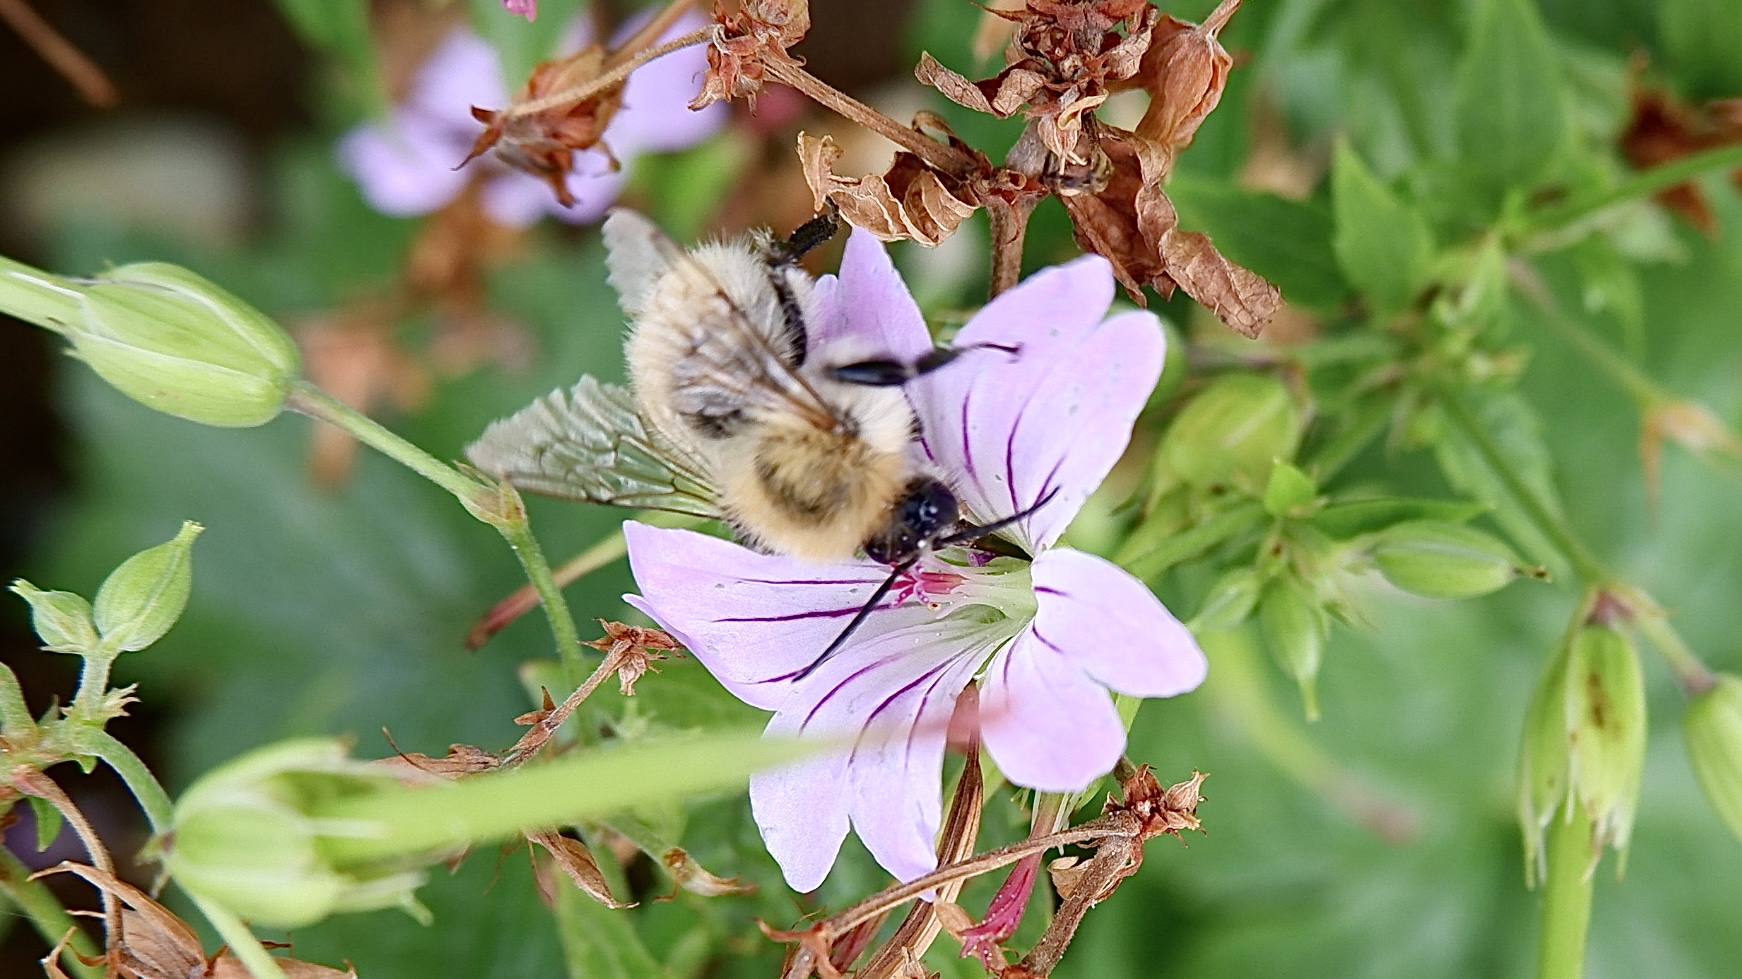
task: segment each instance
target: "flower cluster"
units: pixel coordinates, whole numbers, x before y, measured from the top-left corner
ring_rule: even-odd
[[[1207,666],[1192,636],[1137,579],[1100,557],[1058,545],[1060,535],[1124,451],[1135,419],[1159,377],[1166,343],[1155,317],[1142,311],[1106,316],[1115,282],[1107,260],[1091,255],[1042,272],[993,300],[962,329],[956,343],[1020,347],[1016,362],[989,367],[957,363],[907,384],[930,465],[955,489],[967,519],[982,525],[1047,503],[1003,532],[1028,558],[952,546],[928,555],[905,574],[834,656],[807,671],[890,570],[866,559],[826,566],[759,552],[697,533],[627,524],[630,563],[642,595],[628,598],[686,645],[734,695],[773,714],[768,734],[844,737],[852,746],[758,775],[751,784],[756,822],[791,886],[805,892],[823,881],[851,825],[884,868],[908,880],[934,869],[943,754],[958,696],[972,681],[981,684],[978,724],[987,751],[1012,783],[1047,791],[1078,791],[1113,767],[1124,747],[1126,733],[1109,691],[1144,697],[1173,696],[1197,687]],[[922,315],[879,242],[868,232],[854,230],[838,277],[818,281],[820,313],[811,325],[819,343],[844,339],[898,358],[919,356],[932,345]]]
[[[508,105],[510,101],[498,54],[484,39],[465,29],[455,29],[435,49],[418,69],[409,94],[386,122],[361,125],[345,136],[336,149],[341,166],[357,180],[363,196],[377,211],[396,216],[420,215],[436,210],[459,196],[473,178],[472,167],[461,168],[481,131],[472,108]],[[595,222],[618,196],[627,177],[621,166],[640,153],[671,151],[694,145],[714,133],[725,122],[726,107],[717,106],[697,112],[688,109],[707,64],[700,48],[685,48],[656,59],[634,71],[622,88],[621,107],[611,114],[598,144],[574,155],[561,187],[574,204],[565,206],[544,179],[485,157],[474,163],[492,170],[480,189],[482,207],[494,221],[521,228],[548,214],[573,223]],[[662,41],[698,28],[704,22],[693,13],[677,21],[661,37]],[[570,33],[564,48],[579,51],[589,43],[583,23]]]

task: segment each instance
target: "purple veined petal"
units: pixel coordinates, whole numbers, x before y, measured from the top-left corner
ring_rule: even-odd
[[[752,775],[749,788],[752,813],[767,848],[780,866],[788,885],[801,894],[816,889],[828,875],[849,828],[845,754],[834,752],[811,756]],[[794,737],[800,717],[776,715],[764,731],[770,737]]]
[[[461,28],[450,32],[419,66],[404,106],[433,121],[441,121],[457,128],[460,155],[449,166],[459,162],[482,127],[471,115],[471,107],[502,108],[510,98],[498,55],[488,42],[469,30]]]
[[[724,103],[714,103],[697,112],[687,106],[697,95],[707,68],[706,45],[694,45],[666,54],[636,69],[625,84],[622,105],[608,129],[605,137],[628,152],[670,152],[698,144],[721,129],[731,112]],[[658,39],[661,44],[705,26],[710,22],[692,11],[678,18]],[[628,38],[622,31],[615,44]],[[631,26],[639,28],[639,20]]]
[[[1065,547],[1040,553],[1031,567],[1038,608],[1031,630],[1038,639],[1064,652],[1076,666],[1096,681],[1122,693],[1142,697],[1171,697],[1195,689],[1206,677],[1207,662],[1190,631],[1169,612],[1146,586],[1123,570],[1099,557]]]
[[[424,215],[444,205],[458,195],[471,178],[471,174],[451,169],[458,158],[447,160],[449,144],[444,135],[445,127],[422,120],[412,114],[397,112],[392,127],[378,124],[360,125],[343,137],[336,148],[337,163],[357,181],[362,196],[375,211],[394,216]]]
[[[958,695],[969,684],[988,650],[989,642],[963,648],[890,694],[862,717],[866,727],[847,764],[851,818],[856,832],[878,863],[898,880],[908,881],[937,869],[936,839],[941,819],[941,777],[949,723]]]
[[[733,543],[690,531],[656,528],[634,522],[624,523],[630,566],[642,596],[636,606],[678,637],[735,696],[760,709],[781,710],[793,692],[793,679],[830,645],[889,571],[868,561],[823,565],[754,552]],[[808,683],[826,683],[849,663],[848,653],[886,632],[922,625],[934,617],[923,605],[874,613],[857,631],[853,644],[806,679]]]
[[[894,265],[883,243],[870,233],[855,226],[850,233],[832,295],[833,313],[810,327],[812,345],[819,350],[829,346],[841,354],[834,359],[892,357],[905,360],[916,359],[932,348],[932,341],[922,314]]]
[[[958,347],[978,343],[1021,344],[1021,352],[1014,357],[992,350],[965,353],[962,360],[909,385],[929,453],[950,476],[964,507],[981,523],[1022,511],[1054,489],[1057,497],[1015,529],[1030,549],[1044,548],[1055,541],[1127,447],[1132,424],[1159,377],[1165,353],[1165,337],[1152,313],[1132,312],[1101,319],[1112,297],[1113,281],[1108,263],[1098,256],[1086,256],[1065,265],[1044,270],[987,304],[956,337]]]
[[[1125,745],[1125,729],[1108,691],[1076,665],[1073,653],[1062,651],[1037,635],[1031,625],[994,658],[984,676],[980,703],[981,733],[985,747],[1006,777],[1014,784],[1046,791],[1078,791],[1113,767]]]

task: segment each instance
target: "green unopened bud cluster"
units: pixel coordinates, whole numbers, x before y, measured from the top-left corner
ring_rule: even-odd
[[[221,906],[259,926],[291,928],[313,924],[334,913],[398,907],[425,921],[429,916],[413,895],[426,878],[422,871],[390,862],[345,862],[327,853],[328,840],[358,837],[368,827],[351,820],[324,819],[314,814],[326,803],[397,787],[396,777],[381,768],[348,758],[343,744],[326,738],[289,741],[258,750],[211,771],[189,788],[176,805],[171,831],[161,843],[168,872],[190,893]]]
[[[1721,673],[1710,688],[1694,697],[1683,718],[1683,733],[1691,765],[1703,791],[1720,816],[1738,838],[1742,838],[1742,678]]]
[[[156,642],[173,626],[184,610],[191,590],[191,551],[193,542],[203,529],[198,523],[186,521],[173,539],[130,556],[103,581],[93,604],[71,592],[42,590],[20,578],[10,588],[31,606],[33,627],[49,651],[84,655],[108,655],[140,650]]]
[[[1519,808],[1530,865],[1535,869],[1542,859],[1543,842],[1549,822],[1566,801],[1581,807],[1592,821],[1592,849],[1606,845],[1624,851],[1630,838],[1644,765],[1647,720],[1643,680],[1637,649],[1628,636],[1609,624],[1589,623],[1576,630],[1551,660],[1533,697],[1527,716],[1521,754]]]
[[[300,370],[300,358],[292,339],[268,317],[212,282],[178,266],[154,262],[128,264],[91,279],[67,279],[6,262],[0,308],[60,332],[71,342],[74,354],[117,390],[148,406],[171,415],[215,426],[240,427],[260,425],[278,415]]]

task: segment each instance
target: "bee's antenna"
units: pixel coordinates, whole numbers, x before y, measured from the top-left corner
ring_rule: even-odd
[[[888,576],[883,580],[842,631],[816,659],[800,670],[772,679],[781,680],[801,680],[809,675],[835,654],[864,622],[877,605],[891,589],[900,576],[912,567],[920,559],[917,554],[894,566]]]
[[[797,671],[771,679],[778,680],[803,680],[841,649],[847,640],[865,621],[881,600],[887,595],[901,575],[913,567],[922,555],[922,551],[894,565],[889,575],[883,580],[844,628],[821,654],[809,664]],[[1059,489],[1054,486],[1032,505],[1010,516],[984,525],[970,526],[932,542],[932,547],[947,546],[974,540],[1012,525],[1033,515],[1057,496]]]
[[[972,541],[1015,524],[1032,516],[1057,496],[1059,489],[1054,487],[1041,496],[1034,504],[1010,516],[982,525],[971,525],[934,541],[933,546],[947,546]]]

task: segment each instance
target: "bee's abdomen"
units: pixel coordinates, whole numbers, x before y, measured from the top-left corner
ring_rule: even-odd
[[[887,518],[889,509],[907,483],[903,457],[880,452],[849,434],[800,427],[764,433],[740,470],[728,476],[736,485],[724,497],[734,502],[733,522],[772,550],[814,560],[844,559],[852,555]]]

